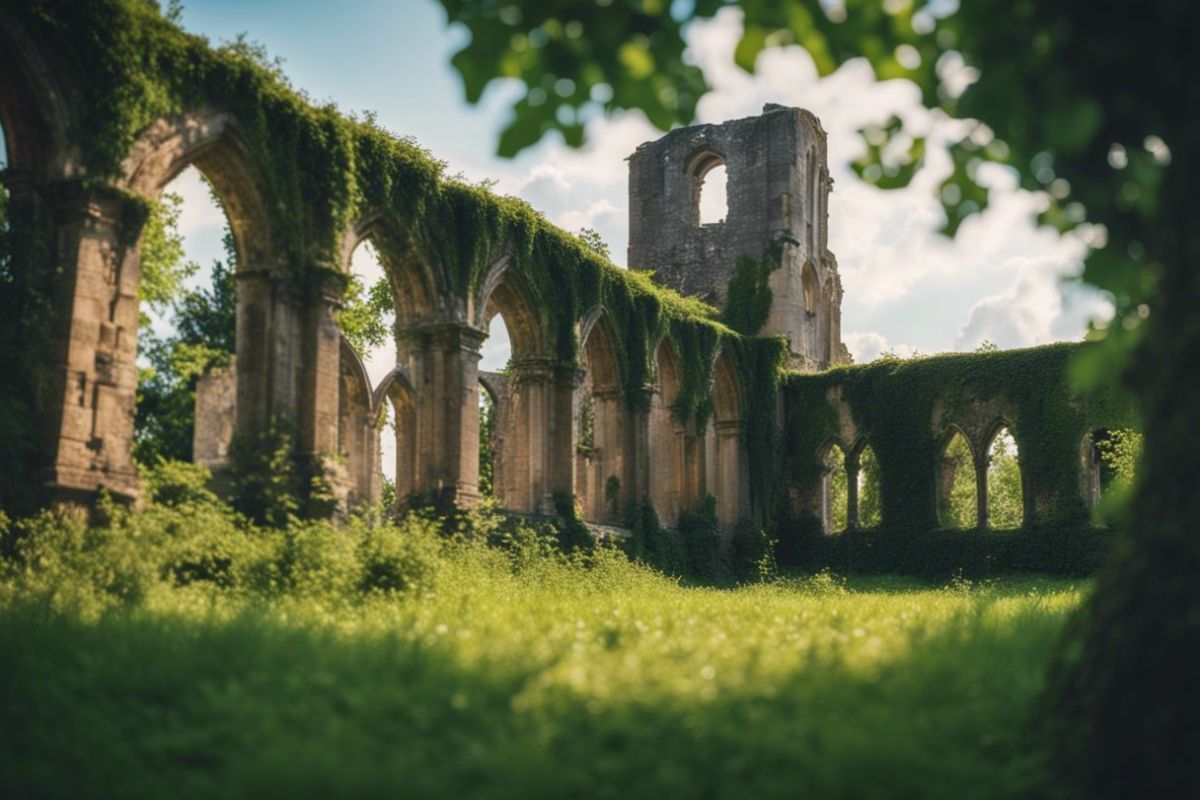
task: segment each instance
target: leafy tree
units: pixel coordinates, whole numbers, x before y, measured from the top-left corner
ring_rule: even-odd
[[[359,277],[351,275],[343,299],[343,305],[338,317],[341,330],[360,357],[365,357],[370,350],[383,344],[389,340],[395,308],[392,288],[386,278],[381,278],[368,287]]]
[[[599,232],[591,228],[585,227],[580,229],[578,236],[582,241],[586,247],[606,259],[611,259],[611,251],[608,245]]]
[[[199,266],[194,262],[185,261],[184,239],[178,228],[183,199],[179,194],[164,193],[158,201],[152,203],[140,240],[140,267],[138,287],[139,301],[157,311],[166,310],[182,291],[183,282],[197,272]],[[143,328],[148,327],[148,320],[143,313],[140,323]]]
[[[1200,383],[1192,375],[1200,356],[1200,280],[1200,205],[1195,204],[1193,178],[1200,170],[1200,82],[1194,79],[1194,38],[1200,27],[1200,5],[1189,0],[1161,0],[1124,10],[1082,1],[975,0],[961,3],[926,0],[740,0],[744,30],[734,60],[750,72],[763,48],[794,43],[806,48],[823,76],[849,60],[864,58],[879,79],[904,78],[916,84],[927,107],[964,121],[964,135],[949,146],[953,170],[938,188],[949,233],[988,204],[988,189],[976,179],[985,161],[1012,167],[1024,188],[1041,192],[1047,206],[1039,219],[1063,231],[1077,229],[1091,247],[1082,278],[1110,294],[1116,306],[1112,324],[1092,336],[1101,343],[1078,359],[1074,376],[1086,387],[1122,374],[1139,397],[1145,418],[1144,476],[1133,502],[1128,540],[1106,569],[1055,675],[1063,752],[1081,791],[1089,796],[1200,796],[1200,773],[1192,768],[1200,732],[1181,698],[1192,694],[1200,645],[1200,496],[1187,481],[1200,472],[1193,410],[1200,406]],[[683,58],[685,25],[734,3],[726,1],[586,3],[551,0],[533,5],[474,0],[441,0],[451,22],[465,25],[471,38],[452,60],[473,103],[494,78],[518,78],[525,87],[499,140],[499,153],[510,156],[555,130],[572,146],[584,141],[583,121],[592,110],[640,109],[661,129],[693,121],[697,98],[708,88],[700,69]],[[870,134],[866,156],[854,166],[864,179],[885,186],[903,185],[922,165],[920,140],[892,123]]]

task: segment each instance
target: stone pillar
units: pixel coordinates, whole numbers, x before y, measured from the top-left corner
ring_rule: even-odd
[[[629,487],[628,502],[641,503],[649,503],[651,499],[650,409],[653,396],[653,386],[647,385],[642,387],[641,392],[629,414],[628,437],[627,435]]]
[[[977,526],[980,531],[987,531],[990,527],[988,503],[988,494],[987,477],[989,462],[989,455],[985,454],[975,462],[977,518]]]
[[[300,345],[298,423],[300,456],[315,466],[323,458],[337,454],[339,431],[341,332],[337,322],[337,309],[340,301],[341,287],[336,277],[331,273],[319,286],[312,287],[304,298],[300,316],[302,341]]]
[[[859,526],[859,487],[858,482],[860,465],[858,453],[846,457],[845,468],[847,475],[847,530],[857,530]]]
[[[251,431],[262,430],[269,424],[274,407],[273,398],[277,373],[282,372],[277,361],[273,340],[277,317],[282,316],[276,304],[274,282],[268,269],[247,267],[236,272],[237,296],[236,344],[238,356],[236,365],[237,431]]]
[[[505,458],[504,501],[506,509],[522,513],[553,514],[553,497],[556,492],[572,493],[574,486],[574,431],[573,396],[578,380],[574,369],[560,367],[546,359],[530,358],[514,362],[512,372],[510,412],[504,428],[511,445]]]
[[[621,390],[609,389],[593,393],[597,453],[594,512],[596,520],[612,523],[619,522],[631,495],[633,478],[628,467],[630,460],[628,456],[630,436],[627,429]],[[615,496],[610,497],[608,492],[609,480],[615,476],[619,482]]]
[[[471,327],[457,322],[404,329],[398,333],[399,362],[407,367],[414,391],[412,492],[429,495],[439,505],[469,506],[478,503],[478,444],[479,428],[478,405],[478,376],[479,348],[486,335]]]
[[[749,508],[748,466],[744,457],[743,424],[739,421],[722,421],[714,423],[716,448],[717,483],[709,489],[715,494],[717,502],[717,516],[722,525],[723,537],[728,545],[737,521],[748,514]]]
[[[138,253],[135,245],[143,219],[132,199],[114,190],[71,183],[55,188],[55,261],[61,275],[53,302],[61,320],[50,337],[54,364],[38,366],[43,379],[36,392],[43,402],[46,445],[50,453],[43,478],[55,507],[87,506],[102,487],[118,498],[133,502],[139,495],[137,476],[132,459],[137,372],[136,364],[138,309]]]

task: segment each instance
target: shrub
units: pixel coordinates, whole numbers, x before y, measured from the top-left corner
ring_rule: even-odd
[[[411,591],[427,591],[433,587],[441,548],[441,542],[435,521],[411,517],[402,528],[392,525],[369,527],[360,520],[353,521],[344,534],[358,539],[357,556],[360,567],[358,589],[365,593],[387,593]]]
[[[774,550],[774,542],[762,528],[749,518],[741,518],[735,526],[732,541],[733,569],[736,577],[741,580],[760,579],[768,579],[776,573],[776,566]]]
[[[202,465],[166,459],[159,457],[151,468],[143,468],[141,475],[147,498],[151,503],[158,503],[170,506],[191,505],[217,505],[220,501],[209,487],[212,476],[211,471]]]
[[[691,576],[705,582],[717,582],[721,577],[722,569],[720,528],[715,509],[715,498],[709,494],[694,510],[684,512],[680,515],[679,531],[682,536],[686,551],[688,568]]]
[[[555,513],[554,526],[556,530],[559,545],[564,552],[571,553],[576,551],[587,552],[595,548],[595,541],[590,531],[580,517],[576,508],[573,495],[563,492],[556,492],[553,498]]]

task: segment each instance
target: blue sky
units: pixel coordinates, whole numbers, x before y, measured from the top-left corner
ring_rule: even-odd
[[[902,82],[875,84],[864,64],[848,64],[832,76],[818,80],[808,55],[796,47],[765,52],[753,77],[733,67],[730,55],[741,29],[738,11],[726,10],[713,21],[694,25],[689,32],[690,56],[705,67],[716,90],[701,101],[698,121],[711,122],[757,114],[766,101],[807,107],[818,115],[829,133],[834,191],[830,204],[831,248],[838,257],[846,293],[843,308],[843,335],[857,361],[869,360],[884,350],[927,353],[972,348],[986,338],[1006,348],[1081,337],[1088,317],[1106,313],[1102,299],[1075,289],[1064,294],[1061,277],[1078,271],[1081,242],[1034,229],[1031,219],[1041,200],[1015,188],[1015,177],[999,167],[987,174],[994,188],[990,211],[968,222],[953,243],[935,234],[942,214],[932,191],[950,165],[935,143],[965,130],[960,123],[939,118],[918,106],[916,88]],[[317,101],[332,100],[347,112],[374,111],[384,127],[415,138],[468,179],[497,179],[497,191],[520,195],[569,231],[585,225],[601,231],[618,263],[624,264],[627,226],[625,157],[640,143],[660,135],[638,114],[594,121],[589,127],[590,145],[579,153],[550,140],[510,161],[493,156],[510,89],[495,86],[477,108],[465,104],[461,83],[447,62],[466,34],[446,28],[444,11],[434,0],[368,0],[331,6],[309,0],[238,2],[230,0],[187,0],[183,16],[184,27],[218,42],[245,33],[281,59],[294,84]],[[896,113],[934,142],[925,169],[909,189],[886,193],[861,184],[845,166],[861,151],[856,129]],[[175,188],[187,198],[184,222],[190,256],[205,264],[219,253],[220,212],[207,208],[201,184],[185,176]],[[485,344],[485,367],[502,363],[502,336]],[[372,373],[386,371],[389,352],[372,357]],[[370,274],[371,259],[360,252],[355,269]],[[960,68],[954,75],[969,81],[969,72]]]

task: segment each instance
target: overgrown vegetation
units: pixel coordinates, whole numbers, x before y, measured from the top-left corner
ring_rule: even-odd
[[[906,360],[891,358],[865,365],[840,367],[815,375],[789,374],[784,385],[789,413],[804,416],[786,423],[787,480],[799,486],[818,485],[826,466],[819,461],[824,447],[832,440],[847,450],[866,442],[875,463],[859,473],[877,476],[880,531],[915,531],[936,529],[939,518],[958,527],[973,517],[974,469],[970,453],[941,451],[950,433],[963,426],[978,428],[980,440],[1001,421],[1013,439],[994,436],[989,442],[992,465],[987,474],[993,503],[992,528],[1076,526],[1086,529],[1092,516],[1080,490],[1081,474],[1068,465],[1080,465],[1080,450],[1092,430],[1132,424],[1135,414],[1127,396],[1114,391],[1079,393],[1063,378],[1076,351],[1089,345],[1058,344],[1020,350],[951,354]],[[948,454],[957,460],[949,507],[939,506],[938,483],[942,460]],[[1024,519],[1023,491],[1028,487],[1044,498],[1034,519]],[[859,440],[843,443],[842,413],[848,413]],[[836,485],[837,504],[845,509],[845,490]],[[935,431],[935,410],[941,429]]]
[[[99,786],[122,796],[224,796],[372,794],[451,796],[778,795],[857,796],[868,794],[1011,797],[1051,788],[1028,725],[1041,689],[1044,662],[1065,616],[1080,600],[1081,586],[1045,580],[924,585],[895,579],[846,581],[827,573],[726,590],[688,587],[632,562],[610,546],[564,554],[550,529],[513,525],[489,514],[461,516],[451,524],[416,515],[395,524],[296,522],[278,530],[254,526],[210,495],[200,468],[166,463],[145,476],[150,503],[139,513],[104,504],[105,522],[91,529],[47,514],[16,522],[0,519],[0,728],[0,795],[65,796]]]

